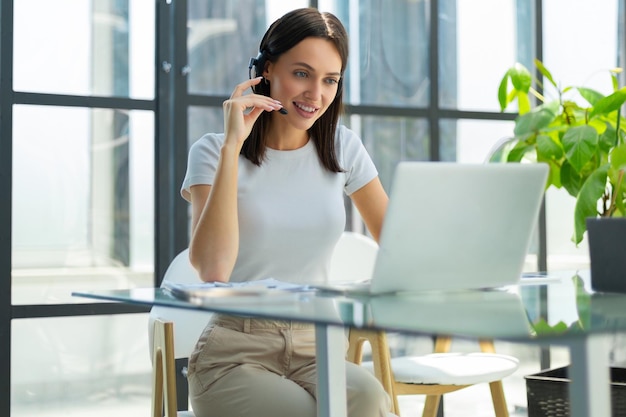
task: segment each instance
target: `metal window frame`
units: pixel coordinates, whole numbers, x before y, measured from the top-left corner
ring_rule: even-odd
[[[4,0],[0,1],[0,201],[3,201],[0,205],[0,379],[0,386],[4,387],[0,392],[0,415],[10,416],[11,334],[12,311],[11,300],[11,232],[12,206],[11,202],[12,188],[12,104],[13,96],[12,87],[13,71],[12,67],[13,45],[13,1]]]
[[[0,415],[11,415],[11,370],[12,320],[17,319],[25,319],[142,313],[148,312],[150,308],[114,303],[48,304],[12,305],[12,199],[13,107],[20,104],[92,108],[139,110],[155,111],[155,128],[162,136],[168,132],[168,128],[159,124],[158,111],[166,111],[159,105],[158,94],[153,101],[119,97],[79,96],[60,94],[45,94],[13,91],[13,58],[14,0],[1,0],[0,5],[0,120],[0,202],[0,253],[0,385],[6,389],[0,390]],[[157,212],[156,224],[160,225],[167,224],[160,230],[156,228],[155,249],[169,246],[160,242],[173,242],[171,230],[178,230],[171,224],[174,220],[170,211]],[[166,172],[172,155],[168,155],[166,159],[156,159],[155,173]],[[170,18],[168,9],[156,11],[159,17]],[[165,264],[169,262],[165,254],[155,252],[155,258],[162,259]],[[171,6],[170,0],[159,0],[157,8],[162,9],[162,5]],[[158,185],[167,184],[168,179],[154,178]],[[160,275],[155,268],[155,284]],[[157,46],[157,60],[162,52]],[[161,138],[157,133],[156,140],[158,145]],[[162,33],[155,25],[155,33]],[[157,80],[157,86],[164,80]],[[157,200],[155,204],[163,204]],[[161,21],[157,18],[156,25]],[[170,195],[169,200],[175,199]]]

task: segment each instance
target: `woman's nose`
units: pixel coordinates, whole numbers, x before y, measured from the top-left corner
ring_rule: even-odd
[[[307,98],[317,101],[321,99],[322,92],[323,86],[323,81],[321,80],[313,80],[309,85],[309,87],[307,93]]]

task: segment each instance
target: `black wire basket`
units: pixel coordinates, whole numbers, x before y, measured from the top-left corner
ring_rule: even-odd
[[[527,393],[528,407],[528,417],[565,417],[570,416],[569,399],[569,390],[568,367],[562,367],[547,370],[534,374],[525,376]],[[611,378],[611,399],[612,417],[626,417],[626,368],[611,368],[610,372]]]

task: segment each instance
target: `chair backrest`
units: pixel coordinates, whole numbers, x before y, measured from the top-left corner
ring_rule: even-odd
[[[487,163],[502,163],[507,162],[507,158],[509,153],[514,147],[518,140],[514,137],[505,137],[497,141],[491,149],[490,149],[484,162]]]
[[[148,327],[150,353],[152,358],[153,340],[153,328],[155,319],[159,318],[164,320],[173,322],[175,331],[174,344],[174,353],[176,358],[184,358],[189,357],[196,343],[209,320],[211,313],[205,312],[163,307],[159,306],[154,306],[150,311]],[[190,263],[189,258],[188,249],[185,249],[176,256],[170,264],[164,276],[162,286],[166,281],[178,283],[199,283],[200,279],[196,271]]]
[[[333,252],[329,274],[329,282],[346,281],[357,281],[371,278],[378,249],[377,243],[371,238],[362,234],[353,232],[345,231],[342,235]]]

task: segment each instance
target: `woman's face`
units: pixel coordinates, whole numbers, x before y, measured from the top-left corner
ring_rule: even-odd
[[[268,65],[264,75],[270,83],[271,97],[280,101],[289,113],[285,115],[275,114],[280,118],[285,118],[292,125],[302,130],[308,130],[314,123],[328,108],[335,98],[341,76],[342,61],[340,55],[332,42],[326,39],[310,37],[305,39],[279,57],[277,61]]]

